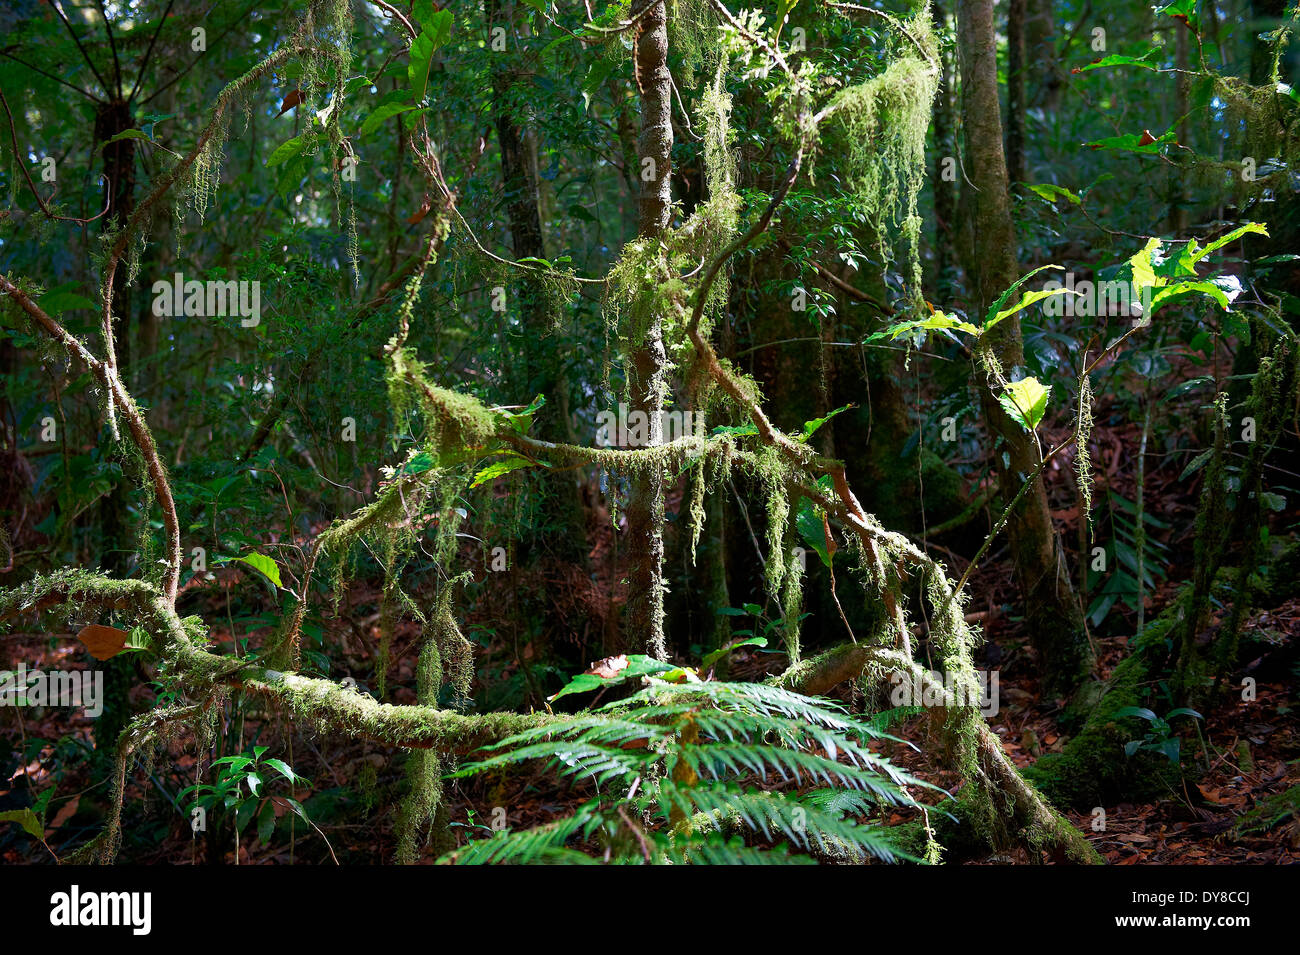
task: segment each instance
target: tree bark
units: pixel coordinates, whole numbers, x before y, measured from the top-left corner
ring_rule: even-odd
[[[108,211],[104,219],[104,230],[118,230],[124,228],[135,209],[135,141],[129,137],[113,142],[114,137],[133,127],[130,107],[120,99],[114,99],[98,107],[95,120],[95,142],[102,145],[103,171],[109,193]],[[103,665],[106,676],[104,712],[95,727],[96,750],[101,764],[113,758],[115,743],[130,718],[129,691],[136,682],[135,654],[124,654]],[[122,474],[100,503],[101,539],[101,566],[115,577],[124,578],[130,575],[132,565],[128,513],[130,478]],[[111,291],[113,311],[112,329],[118,374],[124,385],[131,380],[131,290],[126,280],[127,270],[119,267],[115,273]]]
[[[1042,108],[1048,112],[1054,112],[1058,107],[1063,79],[1055,45],[1056,18],[1053,0],[1024,0],[1026,21],[1024,29],[1025,59],[1032,68],[1031,74],[1036,80],[1029,92],[1029,103]]]
[[[653,240],[663,236],[668,229],[671,207],[671,80],[668,64],[667,10],[665,0],[655,0],[651,9],[641,18],[635,53],[635,75],[641,98],[641,122],[638,143],[638,236]],[[631,479],[627,512],[629,595],[625,620],[625,639],[645,640],[646,652],[657,659],[665,659],[667,651],[663,631],[663,590],[662,579],[664,552],[662,527],[664,511],[663,475],[654,469],[641,470]],[[642,412],[648,417],[650,445],[662,444],[663,388],[666,362],[662,315],[652,302],[642,338],[629,357],[629,413]]]
[[[958,5],[958,33],[966,154],[965,169],[975,189],[966,195],[967,217],[976,242],[970,243],[967,265],[976,311],[982,314],[1019,276],[998,101],[996,52],[992,0],[961,0]],[[1009,534],[1018,583],[1024,599],[1029,631],[1048,692],[1069,693],[1090,676],[1093,658],[1080,607],[1067,572],[1059,540],[1052,523],[1043,481],[1038,475],[1009,521]],[[1025,480],[1042,461],[1036,439],[1000,407],[996,377],[986,367],[979,372],[979,389],[984,413],[1001,444],[997,454],[1000,488],[1004,502],[1012,501]],[[1023,376],[1023,347],[1019,319],[1012,315],[993,328],[983,346],[1010,381]]]
[[[957,227],[956,170],[951,161],[956,159],[957,146],[952,134],[953,126],[953,76],[951,55],[946,44],[937,52],[943,72],[936,97],[932,121],[935,154],[931,177],[934,199],[935,229],[934,249],[935,259],[934,282],[935,302],[950,299],[953,285],[953,251],[960,239]],[[932,16],[936,33],[946,29],[946,14],[938,2],[932,4]]]
[[[1010,0],[1008,8],[1007,37],[1008,53],[1007,76],[1008,90],[1007,94],[1008,110],[1006,141],[1008,176],[1011,183],[1024,182],[1026,177],[1025,140],[1026,79],[1025,72],[1025,34],[1026,0]]]

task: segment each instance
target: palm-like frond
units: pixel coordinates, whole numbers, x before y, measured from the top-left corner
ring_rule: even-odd
[[[693,787],[686,796],[699,812],[692,829],[707,827],[722,831],[728,823],[738,824],[769,841],[781,837],[805,851],[817,850],[838,856],[859,857],[869,855],[884,861],[893,861],[900,856],[882,827],[858,824],[841,813],[820,808],[810,800],[766,792],[749,792],[730,787]]]
[[[497,834],[450,855],[448,861],[462,863],[575,862],[575,842],[599,838],[606,846],[605,858],[615,862],[686,862],[698,864],[761,864],[810,861],[807,853],[855,861],[900,858],[883,827],[860,822],[886,805],[916,805],[906,787],[925,785],[865,746],[871,739],[890,738],[881,727],[853,719],[839,704],[760,684],[707,682],[681,685],[658,683],[599,709],[514,735],[491,748],[485,757],[462,767],[454,776],[467,777],[541,759],[564,778],[595,783],[634,794],[630,801],[605,794],[584,804],[570,816],[526,831]]]
[[[585,864],[597,861],[585,854],[568,846],[569,841],[583,831],[590,831],[601,821],[594,803],[587,803],[572,815],[551,823],[524,830],[499,832],[488,838],[472,841],[467,846],[446,855],[440,861],[464,865],[501,864],[542,864],[546,863]]]

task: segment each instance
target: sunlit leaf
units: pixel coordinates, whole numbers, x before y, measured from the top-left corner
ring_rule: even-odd
[[[1051,386],[1045,386],[1034,377],[1028,377],[1008,385],[1004,394],[998,396],[999,402],[1005,411],[1027,429],[1032,431],[1041,421],[1045,413],[1051,390]]]
[[[278,566],[274,560],[264,555],[255,552],[246,556],[242,556],[226,559],[242,562],[256,570],[268,579],[278,588],[283,587]]]

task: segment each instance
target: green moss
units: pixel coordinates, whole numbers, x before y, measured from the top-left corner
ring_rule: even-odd
[[[1081,377],[1081,385],[1078,401],[1077,424],[1075,440],[1075,458],[1076,480],[1082,508],[1081,519],[1087,521],[1090,528],[1092,519],[1092,483],[1091,460],[1089,447],[1094,421],[1092,411],[1093,396],[1090,376],[1084,373]]]
[[[847,165],[847,180],[861,213],[878,237],[878,248],[887,265],[893,257],[891,237],[900,234],[912,292],[918,303],[921,292],[921,270],[918,245],[919,231],[918,199],[926,171],[925,143],[939,77],[932,63],[909,52],[893,60],[882,73],[842,91],[830,105],[831,114],[843,124],[844,136],[835,143],[843,148],[842,161]],[[905,25],[933,62],[938,49],[931,33],[929,12],[925,8]]]
[[[436,751],[428,749],[409,752],[406,762],[406,778],[408,790],[398,809],[396,828],[397,844],[394,861],[403,865],[415,863],[419,857],[419,847],[423,832],[435,819],[442,797],[441,761]]]
[[[1118,664],[1105,684],[1090,686],[1074,704],[1073,713],[1088,711],[1080,731],[1068,741],[1061,753],[1047,753],[1023,774],[1056,803],[1082,809],[1164,792],[1178,780],[1178,770],[1162,758],[1145,752],[1126,757],[1124,747],[1130,741],[1143,738],[1145,724],[1136,718],[1116,715],[1122,708],[1149,706],[1148,691],[1153,681],[1152,668],[1162,660],[1185,619],[1192,592],[1188,587],[1148,626],[1128,657]]]
[[[399,337],[389,343],[388,351],[390,366],[388,378],[390,399],[396,419],[402,422],[413,409],[419,409],[429,436],[429,447],[453,459],[469,448],[482,448],[491,442],[496,432],[497,420],[490,410],[475,398],[434,384],[428,378],[427,365],[415,356],[414,350],[403,346]]]

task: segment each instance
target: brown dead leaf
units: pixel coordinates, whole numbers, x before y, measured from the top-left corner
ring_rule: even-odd
[[[1197,787],[1204,799],[1209,803],[1216,805],[1224,804],[1227,800],[1223,798],[1220,788],[1205,784],[1198,784]]]
[[[281,107],[277,116],[281,115],[300,104],[303,100],[303,94],[301,90],[294,89],[287,94],[282,102]]]
[[[406,220],[409,225],[415,225],[422,221],[428,214],[432,207],[432,199],[426,195],[420,208]]]
[[[100,625],[88,625],[77,634],[77,638],[84,644],[95,659],[103,661],[112,658],[124,649],[130,636],[128,632],[112,627]]]
[[[823,512],[823,525],[825,544],[828,556],[833,557],[838,549],[838,545],[831,532],[828,521],[827,515]]]
[[[47,838],[64,823],[74,815],[78,809],[80,796],[79,795],[72,798],[61,807],[50,822],[46,829],[46,834]]]

